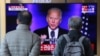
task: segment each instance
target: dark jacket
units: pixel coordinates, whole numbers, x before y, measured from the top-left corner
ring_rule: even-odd
[[[52,55],[57,56],[63,56],[63,54],[64,48],[67,42],[65,38],[62,36],[60,36],[57,42],[55,50],[54,49],[54,54]],[[86,37],[87,38],[84,38],[82,43],[84,47],[85,53],[86,56],[94,56],[93,53],[91,46],[90,40]],[[71,41],[75,41],[79,40],[79,39],[82,35],[80,31],[72,30],[70,32],[69,30],[68,36],[69,36]]]

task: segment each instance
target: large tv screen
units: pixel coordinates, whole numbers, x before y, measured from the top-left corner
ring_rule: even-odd
[[[52,3],[48,4],[46,3],[42,4],[36,3],[25,3],[21,4],[6,4],[6,33],[12,30],[16,29],[17,23],[16,25],[16,21],[18,13],[19,12],[23,10],[27,10],[31,12],[32,14],[32,23],[30,27],[31,32],[37,33],[41,38],[41,55],[51,55],[53,50],[54,50],[55,46],[55,43],[52,44],[51,41],[52,41],[54,40],[50,38],[49,35],[50,35],[48,31],[49,25],[48,27],[48,23],[46,19],[47,19],[47,13],[50,8],[59,8],[62,12],[62,17],[61,22],[58,27],[59,29],[59,27],[64,30],[69,30],[68,27],[68,19],[72,16],[80,16],[82,20],[82,24],[83,24],[82,26],[81,33],[89,38],[91,42],[91,46],[95,54],[96,54],[96,46],[97,30],[97,4],[95,3],[55,3],[57,4]],[[55,39],[56,39],[55,41],[56,43],[56,41],[58,38],[60,34],[59,35],[59,31],[58,33],[54,33],[57,35]],[[64,32],[65,31],[60,32],[63,34]],[[44,42],[48,42],[50,43],[42,43]],[[40,30],[42,31],[39,31]]]

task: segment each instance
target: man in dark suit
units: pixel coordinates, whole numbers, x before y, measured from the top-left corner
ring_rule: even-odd
[[[63,34],[67,34],[68,31],[64,29],[63,30],[60,26],[59,28],[59,23],[60,25],[62,17],[62,13],[60,9],[56,8],[52,8],[48,10],[48,14],[47,15],[46,20],[48,24],[49,25],[45,27],[34,31],[36,33],[40,36],[41,36],[41,44],[55,44],[57,39],[58,39],[59,36]],[[49,54],[51,53],[45,52],[43,53]]]
[[[47,25],[46,27],[36,30],[35,33],[37,33],[39,36],[43,37],[44,35],[44,39],[46,36],[46,40],[43,42],[40,43],[43,44],[50,44],[50,43],[49,39],[50,41],[49,33]],[[59,27],[58,26],[59,31],[58,32],[58,36],[57,39],[60,35],[64,34],[67,34],[68,31]],[[41,39],[42,39],[42,38],[41,37]]]

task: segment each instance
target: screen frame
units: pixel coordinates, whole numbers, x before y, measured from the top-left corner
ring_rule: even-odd
[[[6,17],[4,17],[3,19],[1,19],[1,25],[0,26],[2,26],[0,27],[1,28],[1,36],[5,36],[6,33],[6,24],[5,24],[6,23]],[[24,3],[24,4],[30,4],[30,3]],[[97,33],[97,37],[98,37],[98,33]],[[9,4],[8,2],[7,4]],[[12,2],[11,4],[13,4]],[[5,29],[4,31],[3,29]],[[35,3],[38,4],[38,3]],[[98,25],[97,25],[98,28]],[[39,3],[39,4],[41,4]],[[97,29],[97,30],[99,30]],[[19,4],[19,3],[18,3]],[[4,9],[3,9],[4,10]],[[5,12],[6,12],[6,11]],[[1,17],[2,18],[2,17]],[[4,19],[5,18],[5,19]],[[97,19],[98,20],[98,19]],[[98,31],[97,31],[98,32]],[[41,56],[42,56],[42,55]]]

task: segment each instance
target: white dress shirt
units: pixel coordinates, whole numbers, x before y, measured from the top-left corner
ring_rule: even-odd
[[[57,39],[58,37],[59,28],[57,28],[54,30],[52,30],[52,29],[48,27],[49,39],[51,39],[52,38],[51,35],[51,31],[54,31],[55,33],[55,37],[53,37],[54,38]]]

